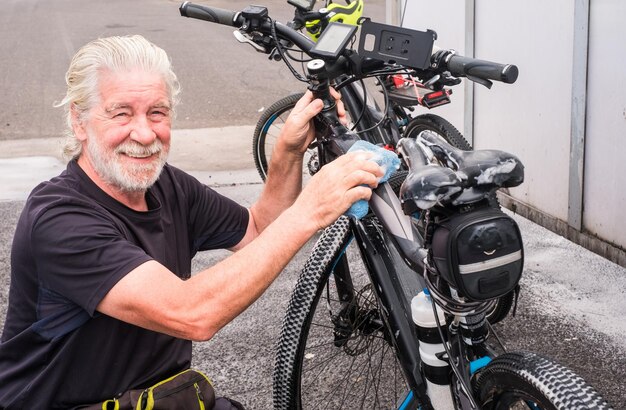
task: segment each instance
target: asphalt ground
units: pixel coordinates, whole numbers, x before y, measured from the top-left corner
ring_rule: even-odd
[[[52,106],[62,99],[65,92],[64,76],[71,59],[79,47],[98,37],[140,34],[164,49],[169,55],[181,85],[181,101],[174,127],[181,129],[193,129],[255,124],[261,110],[290,93],[305,91],[306,85],[294,79],[289,70],[283,63],[269,60],[265,54],[257,53],[250,45],[238,43],[233,36],[234,28],[180,16],[178,7],[184,0],[3,0],[0,5],[0,88],[3,97],[0,101],[0,140],[55,137],[61,134],[65,127],[61,109]],[[239,12],[251,3],[267,6],[271,18],[284,23],[293,18],[294,8],[284,0],[194,0],[193,2]],[[378,22],[385,22],[385,0],[366,0],[364,15]]]

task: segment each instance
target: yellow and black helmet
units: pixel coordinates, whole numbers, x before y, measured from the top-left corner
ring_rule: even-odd
[[[356,26],[363,13],[363,0],[355,0],[346,5],[343,5],[330,1],[325,8],[328,13],[325,19],[321,20],[313,20],[305,22],[305,27],[306,31],[314,41],[316,41],[325,27],[331,22],[337,22]],[[324,9],[320,9],[321,13]]]

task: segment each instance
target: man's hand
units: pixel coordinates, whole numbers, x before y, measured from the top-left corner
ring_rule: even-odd
[[[323,108],[323,102],[319,99],[314,99],[312,92],[308,91],[296,104],[284,125],[272,155],[265,187],[259,199],[250,209],[251,214],[250,225],[245,236],[235,249],[240,249],[245,246],[256,237],[285,210],[293,205],[302,188],[302,171],[304,154],[315,137],[312,120]],[[295,210],[300,215],[304,214],[320,213],[315,218],[319,220],[313,228],[315,231],[327,221],[332,221],[352,203],[349,203],[337,216],[326,216],[330,212],[334,215],[333,210],[338,206],[330,202],[328,211],[316,211],[315,207]],[[346,113],[338,92],[331,88],[331,94],[337,101],[336,107],[340,121],[346,122]],[[329,183],[334,177],[329,174],[326,178],[329,182],[319,182],[316,188],[311,188],[311,197],[328,194],[324,191],[324,184]],[[370,184],[372,179],[368,179],[360,184]],[[336,192],[335,197],[345,194],[345,188],[343,193]],[[369,188],[362,188],[365,193],[369,192]],[[316,201],[320,198],[312,198]]]
[[[319,99],[313,99],[313,95],[311,91],[307,91],[301,99],[295,105],[282,129],[280,138],[286,151],[303,155],[304,153],[315,137],[315,131],[311,121],[323,108],[323,102]],[[331,88],[331,94],[337,101],[337,112],[340,120],[343,124],[347,123],[346,112],[339,93]]]
[[[372,193],[371,188],[375,188],[378,184],[378,180],[384,175],[383,169],[376,163],[370,159],[373,154],[369,152],[356,152],[343,155],[320,169],[320,171],[313,176],[292,207],[300,212],[303,219],[314,223],[318,230],[324,228],[332,223],[348,209],[352,204],[361,199],[369,200]]]

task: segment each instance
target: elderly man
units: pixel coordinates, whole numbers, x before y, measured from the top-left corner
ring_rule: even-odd
[[[142,389],[190,367],[191,341],[207,340],[255,301],[268,287],[292,257],[315,232],[331,223],[355,201],[368,198],[383,171],[364,154],[349,154],[326,166],[301,190],[302,156],[314,135],[310,121],[323,105],[308,94],[295,106],[277,142],[267,182],[259,200],[247,210],[166,163],[170,142],[171,124],[179,87],[165,52],[139,36],[103,38],[89,43],[75,54],[66,76],[67,93],[60,105],[66,106],[71,135],[66,150],[72,158],[63,174],[39,185],[32,191],[18,223],[12,251],[12,272],[8,312],[0,346],[0,408],[69,408],[110,399],[130,389]],[[191,260],[197,251],[226,247],[236,252],[222,262],[191,277]]]

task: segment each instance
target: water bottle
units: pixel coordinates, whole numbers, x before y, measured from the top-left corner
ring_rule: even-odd
[[[425,289],[412,299],[411,304],[412,317],[417,329],[422,370],[426,379],[427,391],[434,409],[454,409],[450,388],[450,379],[449,375],[451,370],[449,363],[436,357],[445,353],[445,349],[438,330],[430,294],[427,289]],[[446,321],[443,310],[436,304],[436,311],[439,322],[445,326]],[[446,338],[447,334],[444,328],[443,333]]]

